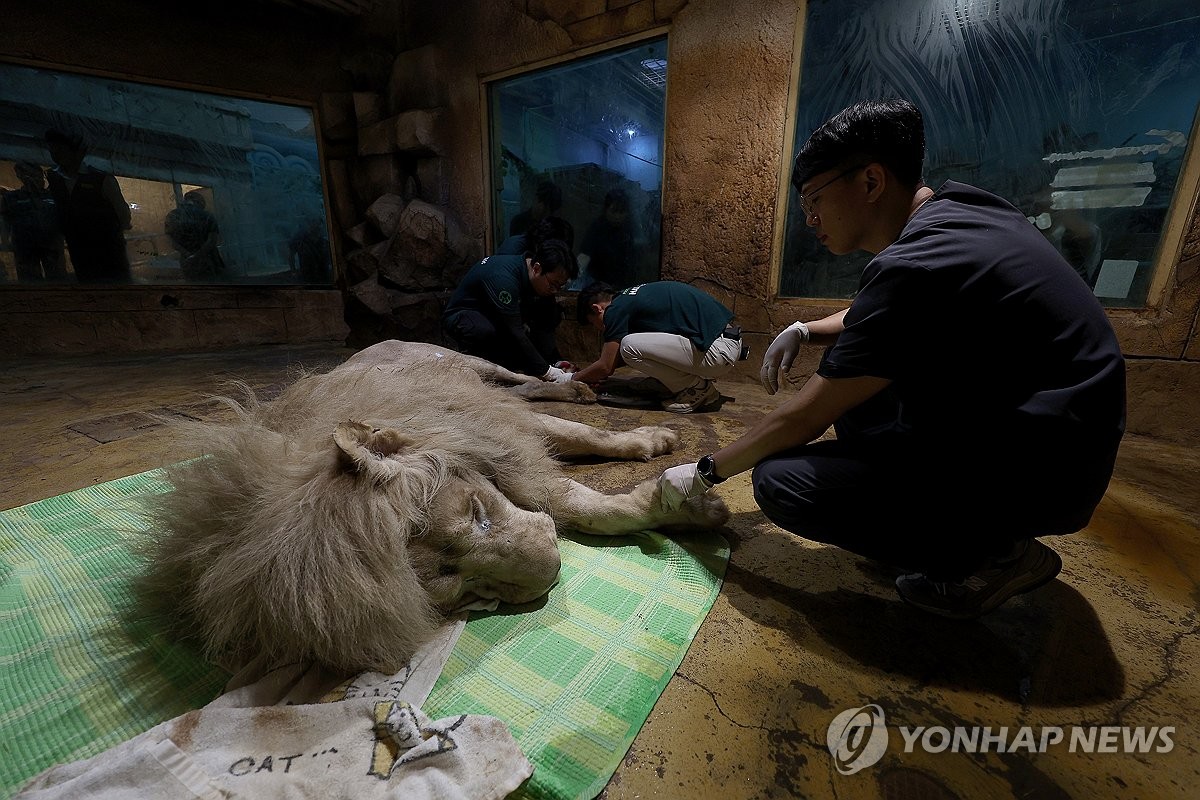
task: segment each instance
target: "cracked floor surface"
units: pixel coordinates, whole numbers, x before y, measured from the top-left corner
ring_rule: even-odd
[[[683,662],[602,796],[608,798],[945,798],[1186,797],[1200,778],[1200,629],[1199,449],[1131,436],[1123,443],[1115,480],[1086,531],[1049,540],[1065,561],[1059,581],[1013,601],[980,622],[956,623],[926,616],[899,603],[891,584],[897,572],[844,552],[795,537],[771,525],[755,507],[747,474],[725,482],[718,490],[734,514],[725,532],[733,550],[722,593]],[[0,380],[1,428],[7,446],[0,456],[0,505],[7,508],[168,463],[184,455],[166,450],[160,416],[215,414],[208,396],[236,377],[263,393],[273,392],[299,365],[320,369],[349,356],[349,350],[293,346],[202,355],[18,362],[6,365]],[[648,463],[579,463],[566,466],[572,476],[600,490],[619,490],[729,442],[776,402],[754,383],[723,382],[719,409],[685,417],[654,411],[543,403],[538,410],[618,430],[653,423],[676,427],[684,437],[681,451]],[[1010,740],[1020,727],[1174,726],[1171,752],[1070,752],[1065,742],[1043,752],[926,752],[919,744],[909,753],[898,727],[1008,727]],[[826,745],[827,728],[837,713],[874,703],[885,712],[891,739],[879,762],[852,775],[839,775]]]

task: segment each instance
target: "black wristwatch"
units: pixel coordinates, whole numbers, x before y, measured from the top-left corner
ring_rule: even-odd
[[[724,481],[725,479],[716,475],[714,468],[714,461],[711,454],[703,457],[697,462],[697,473],[707,482],[712,485],[718,484]]]

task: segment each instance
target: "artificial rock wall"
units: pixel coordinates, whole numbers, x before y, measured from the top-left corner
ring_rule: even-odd
[[[447,298],[470,264],[482,256],[482,241],[466,236],[445,201],[444,156],[449,138],[441,50],[430,45],[398,51],[387,66],[357,83],[366,88],[322,95],[320,105],[323,135],[336,156],[327,162],[335,227],[343,233],[342,277],[352,345],[363,346],[387,338],[427,341],[440,340],[439,319]]]
[[[386,191],[404,195],[403,185],[419,185],[418,194],[455,220],[463,233],[468,262],[486,251],[487,207],[484,80],[498,74],[585,53],[644,35],[667,33],[669,50],[665,178],[663,190],[663,276],[703,287],[735,311],[756,354],[762,353],[776,331],[796,319],[813,319],[843,308],[846,303],[777,298],[775,266],[780,256],[775,238],[781,181],[786,181],[789,142],[789,94],[794,77],[799,3],[787,0],[472,0],[442,5],[409,0],[394,17],[398,58],[377,92],[390,115],[431,108],[429,130],[436,130],[436,159],[420,155],[403,180]],[[1196,316],[1200,303],[1200,222],[1193,199],[1170,259],[1175,263],[1161,297],[1153,308],[1109,312],[1129,360],[1129,430],[1186,442],[1200,442],[1200,340]],[[347,226],[354,228],[376,197],[359,198]],[[588,360],[592,338],[568,334],[584,351],[570,353],[577,360]],[[807,351],[798,378],[814,369],[818,353]],[[758,361],[753,357],[739,368],[743,378],[754,378]],[[381,100],[355,95],[353,104],[375,109]],[[403,109],[393,101],[400,96],[418,100]],[[363,167],[335,166],[330,173],[349,172]]]

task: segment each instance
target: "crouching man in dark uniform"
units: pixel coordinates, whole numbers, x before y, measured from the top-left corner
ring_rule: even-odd
[[[463,353],[480,357],[515,371],[551,380],[564,374],[554,363],[559,361],[554,330],[562,319],[553,296],[575,276],[575,260],[566,242],[550,239],[539,243],[534,251],[521,255],[493,255],[485,258],[470,269],[449,300],[442,318],[443,329]]]
[[[786,530],[912,571],[895,580],[901,599],[921,609],[950,618],[973,618],[1054,579],[1061,567],[1060,556],[1036,537],[1069,534],[1085,527],[1108,485],[1125,422],[1125,367],[1114,331],[1091,290],[1023,214],[1003,199],[971,186],[948,181],[935,192],[921,181],[925,137],[920,112],[905,100],[859,103],[840,112],[812,134],[797,156],[792,179],[808,224],[832,254],[874,253],[848,310],[810,323],[797,322],[778,335],[764,357],[761,379],[772,394],[804,343],[830,346],[819,367],[794,396],[737,440],[695,463],[667,469],[659,481],[664,503],[670,506],[751,468],[756,500],[768,518]],[[856,415],[888,395],[898,406],[889,424],[863,425]],[[838,440],[814,442],[832,423]]]

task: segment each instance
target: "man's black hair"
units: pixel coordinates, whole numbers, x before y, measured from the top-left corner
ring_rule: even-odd
[[[920,186],[925,147],[922,115],[915,105],[904,99],[859,101],[837,113],[813,132],[797,154],[792,174],[792,184],[799,193],[804,183],[823,172],[876,162],[890,170],[903,185],[915,187]]]
[[[593,282],[583,289],[577,299],[577,320],[582,324],[588,324],[592,305],[612,299],[616,293],[613,287],[603,282]]]
[[[557,239],[566,243],[568,247],[573,249],[574,243],[574,228],[567,220],[557,216],[547,216],[535,223],[526,233],[526,252],[536,251],[539,243],[551,239]]]
[[[567,243],[558,239],[548,239],[539,243],[532,255],[532,260],[541,265],[542,273],[550,273],[561,269],[565,269],[570,279],[577,277],[578,269],[575,257]]]

